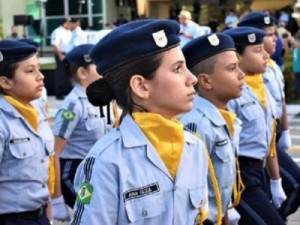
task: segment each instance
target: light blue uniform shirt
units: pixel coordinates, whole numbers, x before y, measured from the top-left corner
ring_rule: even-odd
[[[234,136],[231,138],[226,122],[218,109],[210,102],[201,96],[197,96],[194,101],[194,106],[192,110],[182,116],[181,120],[186,127],[191,128],[192,131],[198,133],[206,145],[210,155],[218,182],[222,200],[223,217],[231,200],[232,192],[236,174],[236,168],[235,159],[237,155],[239,140],[239,135],[241,128],[241,122],[237,118],[234,124]],[[217,213],[216,200],[212,183],[209,175],[209,178],[209,219],[215,223],[217,219]]]
[[[119,225],[136,224],[151,225],[155,224],[160,225],[164,224],[189,225],[194,225],[198,214],[198,208],[207,206],[207,173],[208,167],[203,142],[198,138],[185,130],[185,141],[180,162],[175,180],[171,175],[157,152],[142,132],[134,121],[131,116],[127,115],[123,120],[120,126],[106,135],[95,144],[85,159],[80,165],[77,171],[74,182],[75,190],[79,191],[79,196],[86,194],[83,190],[78,188],[85,182],[91,184],[93,187],[90,203],[86,204],[80,203],[75,203],[75,210],[74,219],[71,225]]]
[[[284,78],[281,70],[278,65],[274,62],[273,61],[274,68],[267,66],[266,72],[263,74],[263,78],[265,86],[267,87],[270,93],[274,99],[276,103],[276,119],[280,119],[282,117],[283,113],[283,107],[285,95],[284,92]]]
[[[228,103],[228,108],[232,111],[237,114],[237,116],[242,122],[242,130],[240,134],[239,151],[238,155],[262,160],[268,156],[269,152],[270,145],[273,133],[273,123],[275,119],[276,111],[276,104],[274,101],[267,88],[266,87],[267,103],[267,109],[265,110],[262,105],[260,101],[253,91],[249,88],[247,84],[244,84],[242,94],[239,98],[232,100]]]
[[[49,201],[48,180],[48,175],[49,155],[53,154],[54,146],[54,138],[46,117],[39,110],[39,118],[38,131],[33,130],[27,122],[15,108],[11,105],[1,96],[0,99],[0,214],[22,212],[35,210],[44,205]]]
[[[60,106],[57,113],[55,117],[55,122],[53,126],[53,132],[55,136],[61,137],[68,140],[62,152],[60,157],[64,159],[83,159],[94,144],[98,140],[109,130],[111,126],[106,124],[106,118],[100,118],[100,114],[99,107],[95,107],[88,101],[86,93],[82,87],[77,83],[69,94],[64,100]]]

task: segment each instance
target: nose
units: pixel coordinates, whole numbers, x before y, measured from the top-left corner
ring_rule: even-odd
[[[44,80],[45,77],[44,76],[40,70],[38,70],[38,79],[40,80]]]
[[[194,74],[189,71],[191,70],[188,70],[188,79],[189,83],[188,81],[189,85],[193,85],[193,86],[197,83],[197,79],[195,75]]]
[[[238,67],[239,73],[239,79],[241,80],[245,77],[245,73],[239,68]]]

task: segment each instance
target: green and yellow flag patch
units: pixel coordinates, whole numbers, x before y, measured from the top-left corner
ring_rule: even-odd
[[[83,183],[80,188],[77,195],[76,201],[83,204],[88,204],[90,203],[93,191],[93,186],[91,184],[87,183]]]
[[[62,118],[65,120],[69,120],[70,121],[74,120],[76,114],[73,112],[67,109],[64,109],[62,113]]]

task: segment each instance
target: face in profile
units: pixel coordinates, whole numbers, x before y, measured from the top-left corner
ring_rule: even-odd
[[[158,68],[153,79],[144,81],[148,91],[148,95],[146,100],[144,101],[146,105],[145,106],[148,111],[161,114],[167,118],[171,118],[177,115],[187,111],[191,110],[195,92],[194,87],[196,82],[196,78],[187,68],[185,63],[185,59],[182,52],[180,47],[176,47],[162,53],[163,54],[162,63]]]
[[[266,52],[270,55],[271,55],[275,52],[276,48],[276,35],[275,31],[276,33],[275,27],[267,27],[266,29],[265,27],[266,36],[264,38],[264,48]]]
[[[44,81],[43,83],[44,78],[43,74],[39,71],[40,68],[37,56],[35,53],[34,55],[27,59],[19,62],[13,78],[11,79],[7,78],[7,86],[5,86],[5,92],[9,95],[13,97],[24,104],[28,104],[29,102],[38,98],[41,96],[44,86]]]

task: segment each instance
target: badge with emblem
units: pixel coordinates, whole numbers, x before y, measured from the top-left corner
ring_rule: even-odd
[[[160,30],[160,31],[153,33],[152,34],[154,41],[157,46],[162,48],[166,46],[168,42],[168,40],[164,31],[165,30]]]
[[[4,61],[2,60],[4,59],[2,54],[0,50],[0,62]]]
[[[84,54],[86,55],[83,55],[84,60],[86,63],[90,63],[92,60],[89,54]]]
[[[270,24],[271,21],[269,16],[265,16],[267,17],[264,17],[264,23],[266,24]]]
[[[211,34],[213,35],[208,36],[208,40],[212,46],[218,46],[220,43],[220,41],[216,34]]]
[[[250,34],[248,36],[248,40],[250,43],[254,43],[256,41],[256,37],[255,33]]]
[[[76,114],[73,112],[69,110],[65,109],[66,110],[63,110],[62,114],[62,118],[65,120],[69,120],[70,121],[74,120]]]
[[[93,191],[93,186],[91,184],[87,183],[83,183],[80,188],[77,195],[76,201],[83,204],[90,204],[91,199]]]

